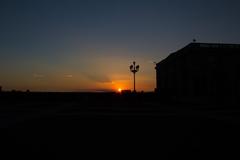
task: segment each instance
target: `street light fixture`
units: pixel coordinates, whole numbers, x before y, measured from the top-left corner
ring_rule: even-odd
[[[136,72],[140,71],[139,70],[139,66],[138,64],[137,66],[135,61],[133,61],[133,65],[130,66],[130,70],[133,74],[134,78],[134,92],[136,92],[135,85],[135,76]]]

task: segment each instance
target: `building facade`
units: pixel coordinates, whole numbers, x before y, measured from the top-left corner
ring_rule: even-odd
[[[228,102],[234,102],[234,103],[240,99],[240,44],[230,44],[196,43],[191,43],[178,51],[171,54],[165,59],[160,62],[156,65],[157,82],[157,86],[156,91],[161,94],[167,96],[175,98],[181,100],[216,101],[220,99]]]

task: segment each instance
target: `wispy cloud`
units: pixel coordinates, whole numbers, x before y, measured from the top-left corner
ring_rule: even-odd
[[[149,60],[148,63],[154,64],[158,64],[157,63],[156,61]]]
[[[41,79],[45,77],[45,75],[41,74],[35,73],[34,72],[33,77],[37,79]]]
[[[68,74],[63,77],[67,78],[73,78],[73,75],[69,74]]]
[[[94,74],[84,73],[85,76],[90,80],[100,83],[111,83],[112,82],[110,78],[107,76],[103,74]]]

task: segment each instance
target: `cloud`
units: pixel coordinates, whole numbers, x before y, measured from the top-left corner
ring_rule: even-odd
[[[34,78],[39,79],[46,77],[44,76],[46,75],[35,73],[33,75]]]
[[[73,78],[73,75],[69,74],[68,74],[63,77],[67,78]]]
[[[150,60],[149,59],[148,63],[155,64],[157,64],[157,62]]]
[[[94,74],[84,73],[84,74],[89,80],[94,81],[100,83],[111,83],[112,82],[110,78],[108,76],[101,74]]]

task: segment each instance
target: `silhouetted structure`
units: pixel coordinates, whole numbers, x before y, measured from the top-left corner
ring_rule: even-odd
[[[2,92],[2,86],[0,86],[0,92]]]
[[[139,69],[139,65],[136,66],[136,62],[134,60],[133,65],[130,66],[130,71],[133,73],[134,77],[134,92],[136,92],[135,83],[135,75],[137,71],[138,73]]]
[[[126,94],[130,94],[131,92],[131,90],[122,90],[121,93]]]
[[[156,91],[163,95],[181,100],[205,101],[209,102],[213,100],[229,102],[236,102],[240,97],[240,62],[239,64],[240,56],[240,44],[220,44],[198,43],[190,43],[190,44],[176,52],[171,54],[165,59],[160,62],[156,65],[157,79],[157,86]]]

